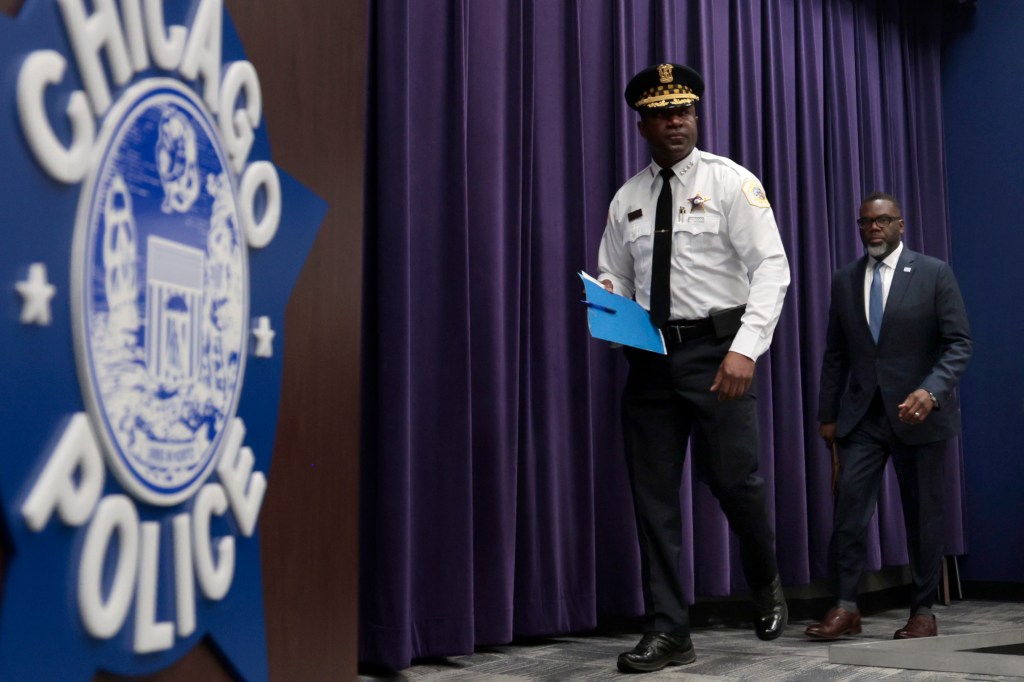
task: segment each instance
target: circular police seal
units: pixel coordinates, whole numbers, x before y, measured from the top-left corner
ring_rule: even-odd
[[[238,407],[246,355],[248,304],[247,247],[238,223],[236,195],[231,171],[217,127],[195,95],[177,80],[149,79],[126,91],[107,117],[79,203],[72,254],[72,306],[77,363],[86,404],[118,482],[139,499],[157,505],[175,505],[190,496],[212,472],[223,437]]]

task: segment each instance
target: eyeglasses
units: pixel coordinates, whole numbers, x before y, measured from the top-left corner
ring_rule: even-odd
[[[883,229],[888,227],[892,222],[901,220],[902,218],[898,216],[881,215],[874,218],[864,217],[857,219],[856,224],[862,229],[869,228],[873,223],[877,223]]]

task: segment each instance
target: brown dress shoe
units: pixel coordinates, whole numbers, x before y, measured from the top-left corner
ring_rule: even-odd
[[[893,639],[908,639],[937,636],[937,622],[934,616],[917,615],[910,618],[905,626],[894,633]]]
[[[835,640],[845,635],[861,633],[861,620],[859,611],[851,612],[839,607],[834,607],[829,611],[821,622],[813,622],[805,629],[805,634],[809,637],[822,640]]]

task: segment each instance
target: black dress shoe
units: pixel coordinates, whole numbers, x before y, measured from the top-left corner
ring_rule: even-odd
[[[755,591],[753,597],[753,624],[757,637],[762,640],[773,640],[781,635],[788,621],[788,609],[782,589],[780,577],[777,575],[769,585]]]
[[[657,632],[647,632],[633,650],[619,655],[617,663],[619,671],[626,673],[651,672],[658,671],[669,665],[679,665],[693,663],[696,658],[691,640],[688,635],[675,635]]]

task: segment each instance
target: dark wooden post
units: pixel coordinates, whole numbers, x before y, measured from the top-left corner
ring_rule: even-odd
[[[357,677],[359,403],[366,75],[366,0],[229,0],[227,4],[249,57],[260,76],[274,162],[330,203],[330,208],[289,305],[286,317],[286,344],[281,409],[268,493],[261,520],[267,630],[271,678],[275,680],[351,680]]]
[[[247,54],[260,77],[274,163],[328,201],[330,208],[287,310],[284,376],[278,432],[261,524],[269,661],[272,680],[343,680],[357,677],[359,388],[360,358],[367,29],[366,0],[227,0],[226,5],[237,26]]]

